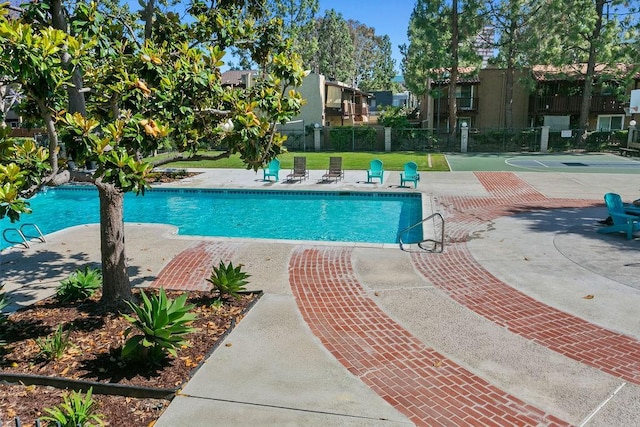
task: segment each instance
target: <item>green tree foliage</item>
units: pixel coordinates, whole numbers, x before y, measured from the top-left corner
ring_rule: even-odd
[[[379,36],[375,34],[375,29],[357,21],[349,20],[348,24],[354,48],[354,75],[347,81],[352,85],[365,91],[384,90],[390,90],[392,86],[391,81],[395,75],[395,62],[391,56],[391,44],[388,36]]]
[[[405,80],[409,90],[416,94],[426,94],[431,88],[431,80],[446,80],[450,82],[449,99],[449,127],[451,132],[455,132],[456,113],[455,92],[454,88],[457,80],[459,66],[480,66],[479,58],[475,52],[473,45],[482,25],[482,16],[481,3],[476,0],[468,0],[459,5],[457,0],[451,2],[443,0],[416,0],[409,24],[408,33],[409,45],[400,46],[404,57],[402,66]]]
[[[273,17],[280,17],[283,21],[283,33],[285,38],[291,40],[292,50],[300,55],[307,69],[312,65],[318,50],[318,40],[316,36],[316,20],[319,9],[319,0],[267,0],[266,9],[271,12]]]
[[[633,50],[633,45],[638,39],[637,17],[638,5],[624,0],[557,0],[546,2],[539,27],[544,37],[539,37],[538,62],[559,67],[574,67],[568,75],[583,80],[581,111],[578,126],[585,130],[588,126],[589,109],[594,86],[601,84],[603,80],[611,82],[617,80],[624,86],[633,73],[627,68],[619,68],[618,64],[637,64],[637,50]]]
[[[538,48],[540,35],[544,37],[545,31],[538,27],[543,22],[540,18],[546,3],[536,0],[498,0],[486,3],[492,25],[496,32],[498,39],[495,45],[498,51],[498,56],[491,61],[495,64],[505,69],[505,97],[504,101],[505,119],[504,126],[511,129],[513,125],[513,91],[516,72],[536,64],[532,61]]]
[[[316,62],[317,42],[315,21],[319,8],[319,0],[266,0],[253,3],[259,8],[259,14],[251,8],[245,8],[244,15],[248,22],[254,22],[255,27],[263,25],[271,20],[278,19],[282,24],[282,38],[290,42],[290,50],[301,56],[306,68],[312,67]],[[256,65],[251,56],[250,51],[240,44],[231,50],[239,63],[232,68],[248,70],[253,69]]]
[[[318,22],[318,71],[329,78],[344,82],[348,82],[355,72],[354,47],[352,39],[349,30],[349,26],[340,13],[338,13],[333,9],[327,10],[324,17]]]
[[[257,27],[246,16],[247,12],[257,14],[262,10],[255,1],[242,11],[243,0],[216,1],[213,8],[199,2],[192,3],[187,10],[192,17],[187,23],[181,22],[176,14],[155,11],[151,37],[140,41],[132,27],[132,16],[114,16],[100,9],[96,3],[75,3],[75,9],[63,11],[68,20],[67,32],[45,24],[54,20],[48,2],[32,2],[20,18],[7,19],[6,7],[0,7],[0,41],[4,49],[0,55],[0,75],[12,76],[22,87],[24,107],[40,114],[52,141],[62,137],[75,159],[96,161],[98,167],[92,178],[100,196],[102,270],[104,280],[102,302],[115,305],[131,298],[124,243],[123,200],[125,192],[144,193],[151,166],[142,160],[142,155],[165,145],[172,145],[183,151],[193,153],[204,140],[222,153],[217,158],[238,154],[248,167],[256,170],[280,153],[284,138],[275,131],[275,124],[286,122],[299,112],[302,101],[300,94],[292,88],[300,85],[305,75],[299,56],[291,53],[289,44],[282,39],[280,20],[270,20]],[[0,175],[10,190],[0,194],[0,206],[12,205],[2,216],[27,210],[19,204],[23,191],[34,183],[41,183],[42,169],[20,167],[20,152],[3,138],[0,153],[19,168]],[[220,78],[226,49],[239,45],[247,50],[260,69],[260,75],[250,88],[224,88]],[[76,71],[81,70],[82,87],[86,88],[86,112],[68,110],[69,95],[65,90]],[[32,154],[41,162],[46,153]],[[57,145],[50,145],[50,152],[55,153]]]

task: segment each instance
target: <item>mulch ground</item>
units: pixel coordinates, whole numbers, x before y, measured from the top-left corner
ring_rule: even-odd
[[[169,357],[162,366],[150,367],[142,364],[125,361],[119,355],[125,341],[124,332],[130,325],[119,313],[105,312],[99,302],[100,293],[81,303],[71,304],[61,304],[54,298],[45,300],[11,315],[0,329],[0,340],[6,343],[1,349],[0,374],[25,374],[140,387],[167,389],[177,389],[185,384],[199,364],[204,360],[225,334],[241,319],[248,308],[260,296],[256,294],[242,295],[240,299],[226,299],[220,308],[211,305],[214,295],[208,292],[190,292],[188,302],[195,305],[196,321],[191,325],[198,329],[187,337],[190,345],[179,350],[177,358]],[[18,385],[5,383],[0,385],[0,420],[5,422],[19,415],[23,426],[33,425],[36,418],[47,415],[45,409],[61,404],[63,390],[39,385]],[[169,400],[101,395],[95,394],[96,412],[104,415],[104,419],[110,426],[151,426],[169,404]],[[69,332],[70,345],[59,360],[47,361],[42,358],[38,341],[50,336],[59,325]],[[178,297],[178,292],[166,292],[170,298]]]

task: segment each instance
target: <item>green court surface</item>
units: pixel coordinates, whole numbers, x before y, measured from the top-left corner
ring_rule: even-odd
[[[574,153],[552,154],[528,153],[451,153],[446,155],[451,171],[476,171],[553,172],[576,173],[603,173],[640,174],[640,159],[626,157],[605,153]]]

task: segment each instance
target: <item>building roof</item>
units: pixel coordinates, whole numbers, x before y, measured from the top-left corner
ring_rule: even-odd
[[[478,73],[478,69],[474,67],[458,67],[458,74],[457,83],[480,83],[480,81]],[[449,70],[441,69],[439,70],[433,70],[438,74],[438,78],[434,78],[434,83],[442,85],[443,84],[450,84],[450,74]]]
[[[532,73],[535,80],[539,82],[552,81],[560,81],[569,79],[576,80],[583,80],[587,70],[587,63],[569,65],[560,67],[549,65],[536,65],[532,67]],[[638,65],[617,64],[612,66],[607,64],[597,64],[595,67],[595,73],[599,75],[607,75],[614,76],[634,72],[634,79],[640,79],[640,73],[638,70]]]
[[[221,78],[221,84],[231,86],[239,86],[244,84],[243,76],[249,74],[253,76],[257,75],[258,71],[254,70],[230,70],[222,73]]]
[[[367,97],[373,97],[373,95],[353,87],[345,83],[339,81],[331,80],[325,80],[325,85],[329,86],[333,86],[348,90],[358,94],[360,94]]]

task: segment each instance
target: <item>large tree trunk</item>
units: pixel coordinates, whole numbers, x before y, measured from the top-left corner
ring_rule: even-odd
[[[40,114],[44,121],[49,143],[49,161],[51,168],[51,173],[55,175],[58,171],[58,137],[53,117],[47,106],[43,100],[38,100],[37,103]]]
[[[513,92],[515,72],[515,53],[514,40],[518,31],[516,20],[512,20],[510,27],[511,41],[509,42],[507,56],[507,67],[505,79],[505,126],[508,130],[513,128]]]
[[[65,68],[69,71],[73,71],[72,78],[73,85],[67,85],[68,103],[68,112],[73,113],[78,112],[83,115],[86,115],[86,105],[84,95],[82,92],[83,86],[83,79],[81,70],[78,68],[73,69],[71,62],[71,57],[66,51],[62,53],[62,62]],[[55,0],[51,2],[52,24],[54,28],[69,33],[64,9],[61,0]]]
[[[458,21],[457,0],[453,0],[452,5],[451,28],[452,28],[451,45],[452,64],[450,72],[450,80],[448,98],[448,119],[450,140],[452,141],[456,138],[457,106],[456,91],[458,76],[458,64],[459,60],[458,55],[458,44],[459,40]]]
[[[602,27],[602,22],[605,0],[596,0],[595,4],[597,17],[596,23],[592,33],[588,39],[589,41],[589,53],[586,73],[585,75],[582,100],[579,119],[579,126],[583,133],[583,140],[586,136],[586,132],[588,127],[589,112],[591,103],[593,78],[595,73],[595,67],[597,58],[596,45],[601,33]]]
[[[142,19],[145,23],[144,36],[145,41],[151,39],[153,27],[153,21],[155,9],[155,0],[148,0],[144,7]]]
[[[99,194],[100,204],[100,230],[103,280],[103,292],[101,302],[106,305],[113,307],[121,306],[124,300],[131,300],[132,294],[127,268],[125,250],[124,219],[123,215],[124,201],[124,193],[111,184],[96,182]]]

